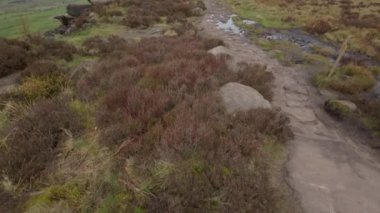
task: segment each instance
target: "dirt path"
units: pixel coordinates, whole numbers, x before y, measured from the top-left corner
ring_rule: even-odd
[[[321,109],[320,95],[309,82],[301,66],[289,67],[282,66],[277,60],[272,58],[266,53],[239,34],[233,34],[217,28],[217,21],[227,21],[231,14],[215,0],[204,0],[208,10],[201,23],[204,33],[223,39],[236,59],[250,63],[267,64],[268,68],[275,76],[275,94],[273,105],[280,108],[290,116],[292,128],[295,134],[295,139],[289,143],[288,152],[289,159],[286,165],[287,175],[286,179],[290,186],[295,192],[296,198],[305,212],[314,212],[371,213],[380,212],[380,164],[378,159],[371,149],[361,143],[366,141],[359,141],[355,142],[342,131]]]

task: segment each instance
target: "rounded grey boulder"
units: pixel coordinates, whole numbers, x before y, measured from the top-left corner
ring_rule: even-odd
[[[235,113],[241,111],[247,111],[253,109],[261,108],[270,109],[271,107],[270,102],[265,99],[258,91],[251,87],[243,85],[239,83],[230,82],[226,84],[220,88],[219,93],[222,98],[224,104],[228,113]]]

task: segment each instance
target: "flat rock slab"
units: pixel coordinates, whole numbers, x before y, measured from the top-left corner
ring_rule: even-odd
[[[308,96],[306,95],[295,93],[286,93],[286,96],[287,100],[296,101],[306,101],[308,100]]]
[[[284,108],[285,113],[286,112],[298,120],[298,121],[303,122],[313,122],[317,120],[314,111],[308,108],[295,108],[291,107],[293,108]]]
[[[219,93],[223,100],[224,104],[226,108],[229,113],[235,113],[241,111],[247,111],[251,109],[263,108],[267,109],[271,108],[271,104],[256,90],[254,88],[237,83],[228,83],[221,87]]]

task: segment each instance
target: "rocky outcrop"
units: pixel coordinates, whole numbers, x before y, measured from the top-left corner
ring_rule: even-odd
[[[222,98],[224,104],[228,113],[235,113],[241,111],[247,111],[252,109],[263,108],[267,109],[271,108],[271,104],[255,89],[238,83],[231,82],[226,84],[220,88],[219,93]]]
[[[66,10],[68,15],[72,17],[76,17],[74,18],[80,17],[83,13],[88,12],[89,8],[93,5],[83,5],[73,4],[69,4],[68,6],[67,4]]]
[[[71,4],[67,5],[66,10],[67,14],[63,15],[55,16],[54,19],[58,20],[61,24],[60,26],[53,30],[45,33],[45,36],[53,36],[56,34],[67,34],[72,32],[90,22],[89,19],[90,10],[93,4],[91,0],[89,0],[89,4]]]

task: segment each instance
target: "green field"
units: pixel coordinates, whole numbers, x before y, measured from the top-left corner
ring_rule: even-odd
[[[59,22],[53,19],[54,16],[61,15],[65,14],[65,8],[67,4],[72,3],[86,3],[86,0],[65,0],[57,1],[49,0],[19,1],[15,3],[15,0],[0,0],[0,37],[12,38],[16,38],[21,36],[23,31],[22,28],[22,22],[26,23],[27,27],[31,33],[35,33],[44,32],[53,29],[59,25]]]

